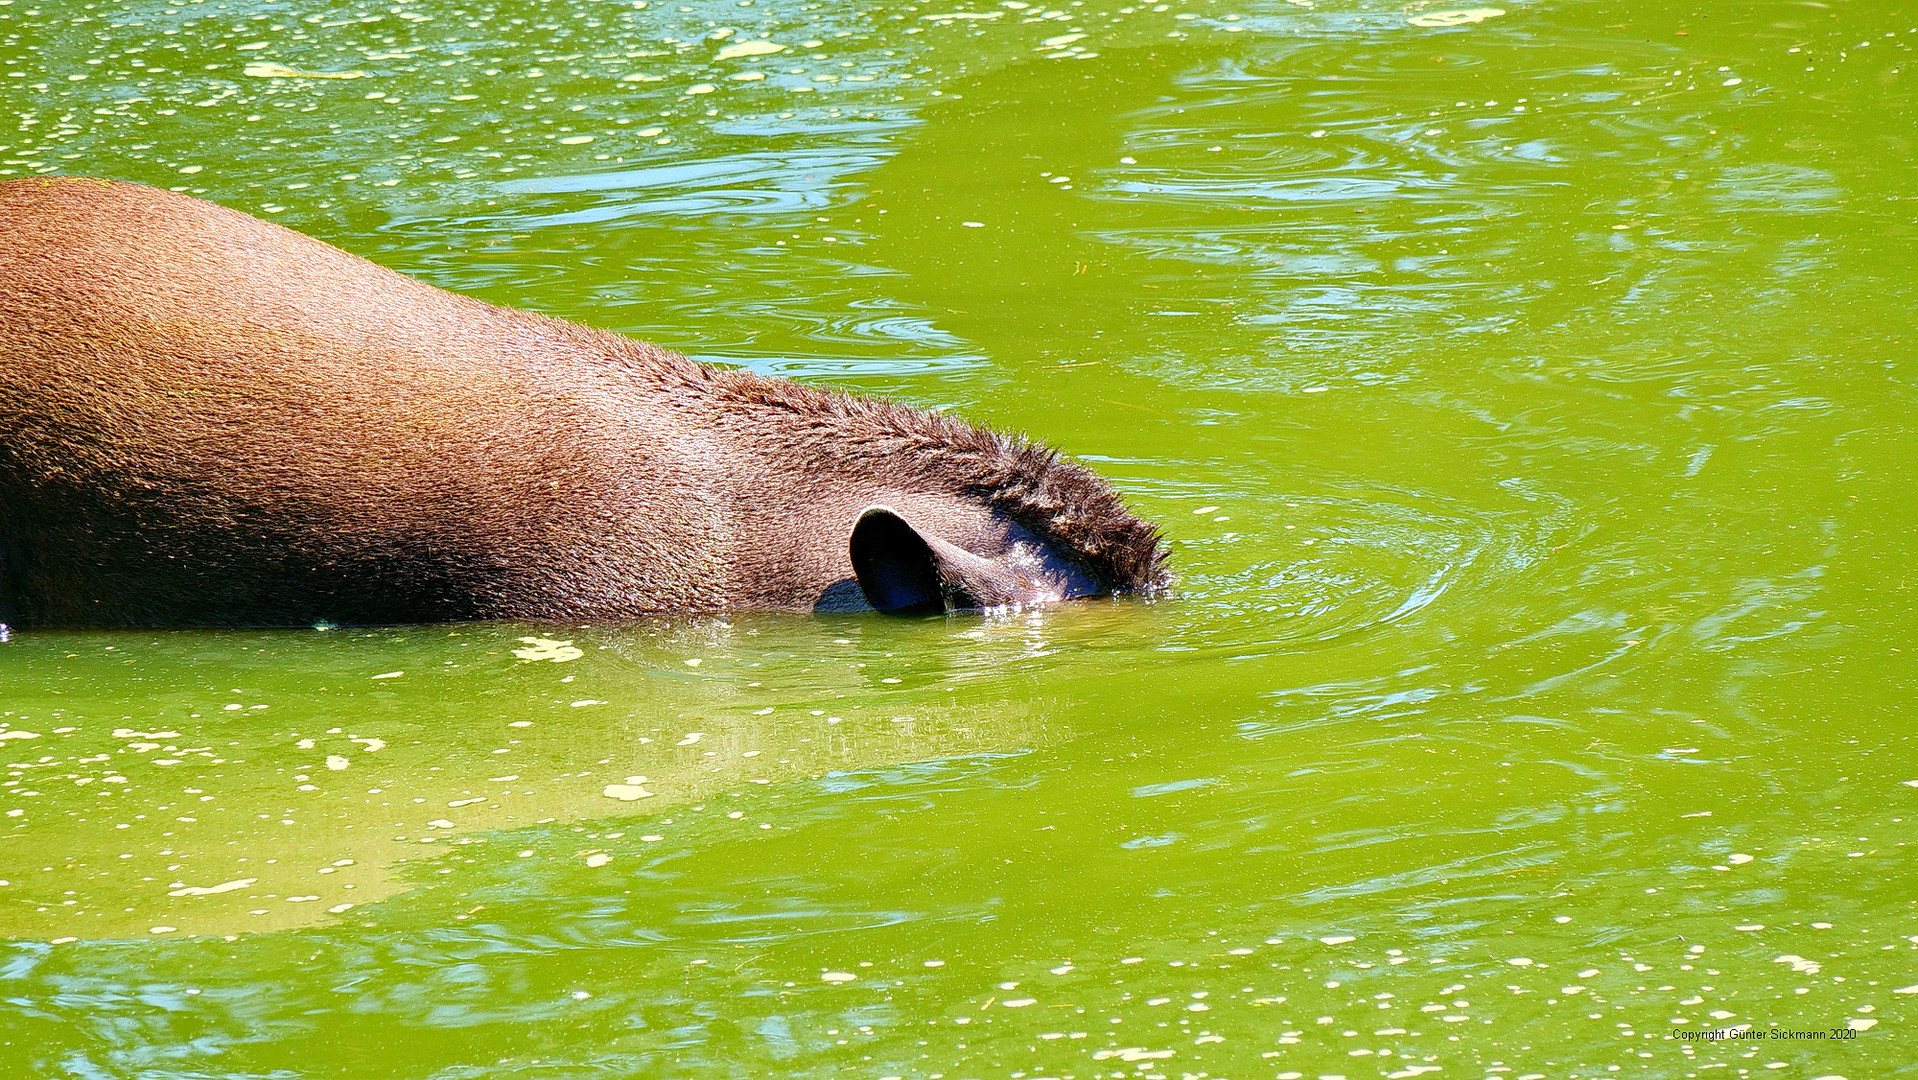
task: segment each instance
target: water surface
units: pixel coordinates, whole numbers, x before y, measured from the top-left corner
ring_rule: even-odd
[[[367,3],[0,0],[0,176],[98,174],[177,188],[277,221],[442,286],[640,336],[706,360],[901,399],[1035,435],[1093,464],[1171,537],[1179,595],[986,619],[786,618],[215,633],[18,633],[0,648],[0,1060],[7,1075],[164,1078],[765,1077],[1878,1077],[1912,1075],[1918,1003],[1918,744],[1912,736],[1915,356],[1913,14],[1884,0],[1706,6],[1567,0],[1477,10],[1359,0],[1030,5],[458,0]]]

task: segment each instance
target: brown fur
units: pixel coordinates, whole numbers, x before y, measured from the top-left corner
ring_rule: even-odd
[[[944,540],[991,558],[1034,544],[1103,591],[1154,591],[1168,580],[1159,538],[1096,474],[1039,446],[905,406],[717,369],[624,337],[447,293],[290,231],[199,200],[134,184],[75,178],[0,181],[0,620],[29,625],[283,625],[491,618],[619,618],[648,612],[843,606],[851,576],[845,541],[862,508],[884,503]]]

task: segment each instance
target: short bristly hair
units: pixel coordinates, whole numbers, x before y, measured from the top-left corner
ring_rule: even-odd
[[[1008,519],[1065,547],[1061,554],[1077,562],[1112,591],[1152,594],[1168,589],[1171,577],[1160,530],[1131,513],[1110,483],[1086,467],[1024,437],[982,428],[943,413],[921,410],[884,399],[861,397],[735,371],[718,373],[717,382],[731,385],[704,387],[783,414],[780,429],[815,452],[825,451],[868,465],[879,461],[894,469],[907,469],[929,489],[975,497]],[[714,370],[683,361],[708,380]]]

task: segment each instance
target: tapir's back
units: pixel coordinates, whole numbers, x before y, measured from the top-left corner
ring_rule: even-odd
[[[0,182],[0,305],[28,317],[0,326],[0,351],[14,363],[29,362],[46,338],[96,341],[104,363],[143,366],[149,378],[164,379],[166,372],[244,380],[250,373],[279,378],[278,361],[376,381],[383,377],[466,383],[476,377],[513,380],[518,365],[536,365],[589,348],[634,346],[622,339],[450,293],[389,271],[325,243],[214,204],[140,185],[87,179],[28,179]]]
[[[298,622],[312,615],[366,621],[520,613],[465,580],[544,577],[553,596],[592,591],[592,573],[575,564],[586,547],[602,555],[663,540],[617,507],[622,487],[684,471],[659,462],[697,434],[608,398],[629,388],[606,371],[660,355],[628,340],[444,292],[304,236],[209,203],[139,185],[75,179],[0,182],[0,514],[0,619],[97,622],[71,601],[202,612],[193,622]],[[49,551],[75,549],[96,568],[83,589],[38,567]],[[310,593],[271,620],[249,610],[263,593]],[[135,610],[125,622],[157,621]]]

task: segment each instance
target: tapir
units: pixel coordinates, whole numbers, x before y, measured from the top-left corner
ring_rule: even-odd
[[[138,184],[75,177],[0,181],[0,622],[19,627],[305,626],[486,620],[618,620],[654,613],[765,609],[926,613],[999,609],[1166,588],[1170,577],[1162,538],[1100,476],[1042,446],[931,411],[716,367],[619,335],[446,292],[280,226],[199,199]]]

